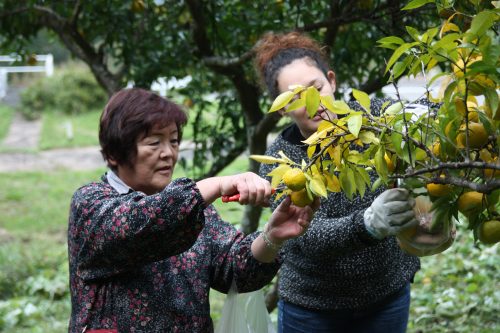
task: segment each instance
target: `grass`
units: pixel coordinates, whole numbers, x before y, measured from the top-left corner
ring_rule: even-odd
[[[0,331],[9,330],[21,333],[46,332],[66,332],[70,309],[69,294],[67,283],[67,264],[66,241],[67,215],[71,196],[78,187],[91,181],[99,179],[105,169],[78,172],[61,170],[47,173],[31,172],[0,173],[0,249]],[[224,219],[237,225],[244,208],[237,204],[222,204],[220,200],[215,203]],[[209,296],[214,320],[218,319],[226,296],[214,290]],[[230,174],[245,170],[248,160],[244,158],[234,162],[223,174]],[[182,177],[183,173],[182,168],[177,168],[174,177]]]
[[[24,333],[52,332],[59,333],[66,332],[70,308],[67,280],[66,226],[69,201],[74,190],[83,184],[98,179],[104,170],[77,172],[60,170],[51,173],[23,172],[0,174],[0,266],[0,331]],[[422,270],[418,272],[413,286],[409,333],[430,332],[469,332],[492,333],[498,331],[498,314],[500,310],[500,292],[497,287],[500,245],[476,248],[468,231],[459,228],[459,237],[453,246],[444,253],[435,256],[422,258]],[[222,204],[219,199],[215,204],[224,219],[237,225],[244,208],[237,204]],[[217,323],[226,296],[213,290],[210,297],[213,320]],[[242,158],[234,162],[223,174],[231,174],[245,170],[249,160]],[[174,176],[183,176],[182,170],[178,167]]]
[[[43,123],[39,146],[40,150],[45,150],[57,148],[82,147],[89,146],[95,146],[99,145],[97,134],[101,110],[96,110],[76,115],[69,115],[54,111],[48,112],[44,112],[42,118]]]
[[[5,138],[7,134],[14,114],[14,110],[10,107],[6,105],[1,105],[0,103],[0,142]]]

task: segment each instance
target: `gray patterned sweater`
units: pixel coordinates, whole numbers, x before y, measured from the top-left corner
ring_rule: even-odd
[[[319,209],[316,213],[306,234],[296,239],[289,240],[284,247],[285,259],[280,271],[279,294],[284,301],[308,308],[327,311],[336,310],[364,309],[376,306],[387,301],[411,280],[420,267],[419,258],[405,254],[399,247],[394,236],[379,240],[373,238],[364,227],[363,212],[384,189],[373,192],[367,191],[363,198],[357,196],[350,202],[342,192],[329,194],[327,199],[323,198]],[[300,142],[303,138],[295,124],[284,130],[266,151],[266,155],[277,156],[279,151],[283,151],[287,156],[296,162],[303,160],[308,161],[305,145]],[[262,164],[259,172],[264,178],[276,165]],[[373,113],[380,109],[383,100],[374,100],[371,107]],[[271,205],[272,210],[276,208],[278,202],[274,201]]]

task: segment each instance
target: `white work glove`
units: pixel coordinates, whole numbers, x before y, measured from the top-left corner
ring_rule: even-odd
[[[367,231],[377,239],[381,239],[390,235],[397,235],[400,231],[418,224],[413,208],[415,201],[406,189],[402,188],[393,188],[385,191],[373,201],[370,207],[364,212],[364,221]]]

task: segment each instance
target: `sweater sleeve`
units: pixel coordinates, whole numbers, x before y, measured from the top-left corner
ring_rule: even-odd
[[[221,292],[227,293],[234,279],[238,292],[248,292],[257,290],[270,283],[280,267],[282,260],[280,255],[272,263],[263,263],[254,258],[251,249],[251,244],[259,234],[259,231],[245,236],[243,233],[230,224],[222,220],[220,216],[211,205],[205,211],[207,223],[203,231],[204,239],[211,239],[210,246],[212,251],[211,274],[211,287]]]
[[[69,219],[68,240],[70,264],[84,280],[106,278],[135,268],[139,266],[181,253],[190,248],[197,238],[204,225],[204,201],[194,182],[185,178],[175,180],[160,193],[148,196],[141,192],[134,192],[121,196],[106,183],[92,183],[77,190],[72,199]]]

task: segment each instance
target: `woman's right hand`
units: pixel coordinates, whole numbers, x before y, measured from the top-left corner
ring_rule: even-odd
[[[207,178],[196,183],[206,203],[209,204],[221,196],[231,196],[239,193],[239,198],[238,202],[245,205],[247,204],[254,205],[269,206],[269,200],[272,193],[271,184],[265,179],[252,172],[247,172],[235,175]]]

